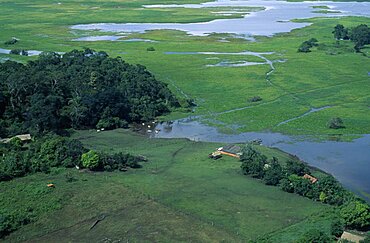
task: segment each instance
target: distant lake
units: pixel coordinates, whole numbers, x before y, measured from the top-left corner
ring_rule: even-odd
[[[310,25],[310,23],[298,23],[290,22],[290,20],[317,17],[359,16],[370,16],[370,2],[329,2],[325,1],[311,2],[262,1],[258,0],[244,1],[224,0],[218,0],[218,1],[199,4],[169,5],[147,5],[146,8],[171,8],[176,7],[193,8],[216,7],[233,7],[230,13],[235,12],[236,7],[265,7],[264,11],[252,12],[244,16],[244,18],[230,19],[219,19],[207,22],[179,24],[180,23],[104,23],[73,25],[71,29],[86,30],[100,30],[106,32],[132,33],[137,32],[142,33],[149,30],[155,30],[168,29],[185,31],[189,34],[203,36],[212,33],[229,33],[246,36],[259,35],[270,36],[274,34],[291,31],[292,29],[301,28]],[[318,9],[312,6],[328,6],[333,13],[318,13]]]

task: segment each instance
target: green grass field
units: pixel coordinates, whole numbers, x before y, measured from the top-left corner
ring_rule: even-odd
[[[190,36],[180,31],[163,30],[131,35],[126,38],[141,38],[158,41],[154,43],[112,41],[84,42],[72,40],[81,37],[113,34],[94,31],[72,31],[69,27],[75,24],[103,22],[170,22],[183,23],[208,21],[221,18],[238,18],[242,15],[220,16],[214,12],[233,10],[228,8],[187,9],[183,8],[163,9],[143,9],[142,4],[168,4],[185,3],[179,0],[146,0],[132,1],[124,0],[64,1],[60,4],[44,0],[29,1],[17,0],[12,2],[0,0],[1,16],[0,48],[65,52],[86,47],[108,52],[111,56],[120,56],[129,62],[143,64],[161,80],[169,84],[170,89],[180,97],[185,95],[195,100],[198,106],[192,115],[203,115],[204,121],[230,132],[261,131],[273,131],[291,134],[311,134],[320,135],[338,133],[325,127],[331,117],[342,117],[347,128],[339,132],[350,135],[369,133],[370,78],[368,74],[370,65],[370,48],[363,48],[363,54],[353,53],[353,43],[342,42],[337,46],[331,34],[333,27],[339,23],[349,27],[369,22],[369,18],[349,17],[337,19],[310,19],[311,26],[271,37],[256,37],[257,41],[252,42],[227,35]],[[253,239],[266,239],[272,242],[291,242],[297,239],[305,228],[318,228],[329,232],[329,221],[323,216],[331,207],[265,185],[260,181],[241,175],[239,162],[231,158],[225,158],[215,161],[208,159],[206,155],[222,144],[194,142],[180,139],[152,139],[123,130],[101,132],[79,131],[73,136],[82,140],[90,148],[107,151],[126,151],[147,156],[150,160],[143,168],[126,172],[102,173],[85,173],[74,170],[57,169],[48,174],[38,174],[0,183],[0,207],[12,211],[22,210],[35,216],[36,221],[23,227],[9,236],[5,241],[52,242],[72,242],[91,241],[114,242],[122,241],[145,242],[243,242]],[[234,53],[248,51],[276,53],[263,56],[273,61],[286,60],[274,63],[275,70],[267,82],[266,75],[271,69],[268,65],[241,67],[206,67],[222,61],[236,62],[240,61],[265,62],[261,58],[245,55],[168,55],[164,52],[221,52]],[[309,53],[297,53],[298,45],[312,37],[318,38],[320,46]],[[257,147],[270,157],[275,156],[284,162],[289,156],[281,152],[263,147]],[[300,116],[314,107],[331,107],[278,126],[283,121]],[[177,111],[159,119],[166,120],[188,117],[189,113]],[[0,59],[7,58],[24,62],[36,58],[0,54]],[[13,46],[7,46],[2,43],[13,37],[19,38],[20,42]],[[264,99],[256,104],[247,101],[257,95]],[[107,217],[90,230],[91,225],[103,215]],[[251,108],[227,113],[223,112],[247,106]],[[66,174],[77,179],[73,182],[67,182]],[[57,188],[47,188],[47,183],[54,183]],[[188,0],[186,3],[200,3],[202,0]],[[152,53],[145,50],[151,46],[156,49]],[[258,9],[243,8],[243,11],[258,11]],[[238,125],[237,131],[230,129],[231,125]]]
[[[370,132],[370,115],[368,117],[370,97],[368,92],[370,85],[368,73],[370,64],[369,48],[363,48],[363,54],[353,52],[352,43],[342,42],[337,47],[331,33],[333,28],[338,22],[349,27],[368,22],[368,18],[353,17],[325,19],[310,19],[313,25],[271,38],[259,37],[257,42],[251,42],[226,35],[215,34],[203,37],[191,36],[179,31],[161,30],[138,34],[133,34],[126,38],[141,38],[158,41],[154,43],[112,41],[85,42],[73,40],[79,37],[113,34],[94,31],[76,31],[68,28],[74,24],[104,22],[179,22],[183,23],[208,21],[213,19],[242,17],[238,13],[228,16],[220,16],[214,12],[230,10],[234,8],[215,8],[193,9],[180,8],[162,9],[143,9],[142,4],[171,3],[185,3],[185,1],[81,1],[67,1],[59,5],[42,0],[27,2],[20,0],[13,2],[0,1],[2,31],[0,35],[0,43],[14,37],[20,38],[20,42],[11,47],[0,44],[0,48],[22,48],[30,50],[53,51],[63,52],[85,47],[106,51],[113,56],[119,55],[129,62],[144,64],[160,79],[169,84],[171,89],[181,97],[184,94],[194,99],[198,105],[194,115],[205,115],[204,120],[226,131],[231,125],[238,125],[238,129],[232,132],[263,131],[267,130],[292,134],[338,134],[325,126],[331,117],[342,117],[347,127],[338,132],[345,134],[364,134]],[[165,55],[167,51],[186,52],[202,51],[209,52],[241,52],[246,50],[260,52],[272,51],[276,54],[263,56],[273,61],[286,60],[274,63],[276,69],[269,78],[271,83],[266,81],[266,73],[270,71],[269,65],[239,67],[206,67],[224,61],[248,61],[265,62],[260,58],[252,56],[218,55]],[[319,39],[320,46],[309,53],[296,53],[299,44],[312,37]],[[330,105],[330,108],[311,114],[285,124],[279,125],[283,121],[303,115],[312,108],[317,108]],[[176,112],[161,119],[168,120],[189,116],[188,113]],[[5,57],[25,61],[36,57],[22,57],[0,54],[0,59]],[[249,103],[248,99],[257,95],[264,99],[256,104]],[[248,106],[253,106],[247,109],[223,114],[219,113]],[[152,45],[156,51],[152,52],[145,51]],[[245,12],[252,9],[243,8]],[[17,14],[24,16],[18,19]],[[226,39],[230,42],[219,42]],[[201,1],[186,1],[195,3]]]
[[[11,210],[30,209],[40,218],[34,223],[25,226],[9,236],[8,241],[51,242],[101,241],[105,239],[140,242],[144,241],[187,242],[245,242],[269,233],[273,234],[306,220],[309,216],[322,214],[332,208],[297,195],[284,192],[278,188],[267,186],[255,179],[240,174],[240,162],[231,157],[224,157],[216,161],[210,159],[206,156],[221,144],[194,142],[181,139],[152,139],[124,130],[116,130],[102,133],[91,131],[77,132],[74,136],[82,141],[90,148],[107,151],[126,151],[147,156],[151,162],[144,163],[142,168],[126,172],[102,173],[85,173],[74,170],[57,170],[49,174],[36,174],[1,184],[0,206]],[[268,156],[276,156],[282,161],[288,160],[289,156],[277,150],[257,146]],[[103,213],[107,217],[90,231],[89,228]],[[67,183],[65,175],[69,171],[77,181]],[[56,189],[47,188],[47,183],[55,183]],[[293,240],[300,236],[291,236],[288,229],[287,237]]]

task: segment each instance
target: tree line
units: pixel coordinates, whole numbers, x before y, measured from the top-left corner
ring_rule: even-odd
[[[47,134],[26,145],[25,146],[19,138],[14,138],[8,143],[0,143],[0,181],[7,181],[17,177],[21,177],[30,174],[38,172],[48,173],[53,168],[60,167],[71,168],[76,167],[80,169],[84,168],[96,171],[125,171],[129,168],[137,168],[141,167],[139,162],[146,161],[146,158],[142,156],[135,156],[128,153],[121,153],[110,154],[103,152],[98,152],[85,148],[79,140],[69,138],[53,134]]]
[[[130,123],[148,121],[168,112],[172,109],[180,106],[179,102],[169,89],[165,83],[158,81],[143,65],[132,65],[127,63],[119,57],[111,58],[104,52],[98,52],[88,49],[82,51],[74,50],[63,55],[55,53],[42,53],[37,60],[24,64],[12,61],[8,61],[0,64],[0,137],[5,137],[22,133],[31,133],[35,135],[62,130],[68,128],[93,128],[97,127],[109,129],[123,127]]]

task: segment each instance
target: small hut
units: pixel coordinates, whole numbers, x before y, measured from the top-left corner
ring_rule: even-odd
[[[318,179],[310,175],[306,174],[302,177],[305,179],[311,180],[309,181],[313,184],[317,182],[318,180]]]

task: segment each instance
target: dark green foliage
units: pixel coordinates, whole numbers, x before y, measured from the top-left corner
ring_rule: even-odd
[[[370,29],[367,25],[363,24],[361,24],[350,30],[350,40],[351,40],[355,43],[355,47],[353,48],[357,51],[361,51],[359,50],[365,46],[365,45],[370,44]]]
[[[87,152],[83,154],[82,153],[81,160],[82,166],[91,170],[95,170],[99,167],[100,163],[100,158],[97,152],[91,150]]]
[[[19,49],[14,49],[10,50],[9,54],[18,55],[22,54],[21,53],[21,50]]]
[[[127,128],[128,124],[125,120],[122,120],[118,117],[112,117],[113,113],[110,108],[106,108],[103,113],[102,116],[102,117],[99,121],[96,126],[96,128],[101,129],[107,129],[105,130],[120,128]]]
[[[295,192],[294,191],[294,188],[292,183],[291,182],[288,178],[283,178],[280,182],[280,188],[284,191],[291,193]]]
[[[264,175],[264,166],[267,162],[267,157],[263,155],[254,149],[249,145],[246,145],[242,150],[242,154],[240,158],[241,162],[242,160],[242,164],[241,166],[242,170],[245,175],[250,175],[257,178],[262,178]]]
[[[300,176],[302,176],[308,172],[308,170],[307,166],[303,163],[299,161],[295,160],[288,160],[286,164],[285,170],[288,175],[294,174]]]
[[[149,47],[148,46],[147,51],[155,51],[155,48],[153,47]]]
[[[334,117],[336,118],[332,118],[328,123],[327,126],[331,129],[336,129],[345,128],[344,124],[342,119],[338,117]]]
[[[283,177],[283,170],[280,164],[277,159],[278,158],[273,157],[272,161],[270,162],[265,170],[264,176],[263,179],[266,185],[273,185],[275,186],[279,184],[279,182]]]
[[[332,241],[328,235],[321,231],[316,229],[312,229],[305,233],[299,241],[298,239],[298,243],[309,243],[307,242],[314,243],[331,243]]]
[[[9,54],[18,55],[28,56],[28,51],[21,49],[13,49],[11,50],[10,50]]]
[[[344,220],[343,220],[339,217],[334,217],[331,223],[331,234],[336,237],[340,237],[343,234],[345,226]]]
[[[360,241],[360,243],[370,243],[370,233],[369,231],[366,235],[365,239]]]
[[[292,188],[293,186],[294,193],[304,196],[308,196],[311,194],[309,194],[312,190],[312,184],[309,180],[305,179],[302,177],[295,174],[291,174],[288,179],[292,184]]]
[[[143,161],[143,158],[139,156],[134,156],[127,153],[121,153],[110,154],[102,152],[96,152],[91,150],[84,154],[83,154],[81,158],[82,166],[91,170],[100,171],[114,171],[116,170],[125,171],[129,168],[140,168],[139,162]]]
[[[257,102],[262,101],[262,98],[259,96],[255,96],[251,98],[250,97],[249,102]]]
[[[321,178],[315,185],[318,189],[319,192],[320,190],[319,200],[325,203],[327,203],[333,205],[342,205],[343,203],[349,196],[347,192],[336,179],[332,176],[328,176]]]
[[[0,144],[0,181],[10,180],[16,177],[20,177],[30,173],[39,172],[48,172],[53,167],[72,167],[79,164],[81,154],[87,150],[82,145],[80,141],[54,135],[48,135],[30,144],[26,147],[22,146],[16,139],[12,139],[8,144]]]
[[[318,40],[314,38],[312,38],[308,40],[303,42],[298,49],[298,52],[305,52],[303,53],[311,52],[310,48],[315,47],[313,46],[318,46]]]
[[[72,174],[73,173],[67,172],[65,175],[66,182],[70,182],[69,183],[77,181],[78,179],[75,178]]]
[[[140,157],[129,155],[131,154],[119,152],[115,154],[99,153],[99,159],[100,157],[99,165],[103,170],[110,171],[118,170],[125,171],[128,167],[133,168],[140,168],[139,162],[142,161]]]
[[[334,31],[332,33],[334,34],[334,38],[338,40],[345,39],[343,40],[349,39],[348,33],[348,29],[346,29],[343,25],[339,24],[338,24],[334,27]]]
[[[1,209],[0,210],[0,239],[19,228],[23,225],[25,225],[32,221],[33,215],[32,210],[28,210],[20,209],[18,211],[14,212],[7,212]]]
[[[74,50],[61,56],[56,53],[42,53],[36,61],[30,61],[25,65],[10,61],[0,64],[0,103],[4,105],[0,110],[0,121],[3,126],[1,132],[8,136],[26,132],[37,134],[71,128],[99,127],[108,129],[127,126],[127,123],[153,120],[157,116],[169,112],[171,108],[180,105],[164,83],[158,81],[144,66],[128,64],[119,58],[111,58],[105,53],[87,49],[83,51]]]
[[[354,42],[355,45],[354,48],[356,52],[360,52],[361,49],[366,45],[370,44],[370,29],[367,25],[363,24],[361,24],[349,30],[342,25],[339,24],[334,27],[334,32],[333,30],[334,37],[338,40],[342,39],[346,40],[349,39]]]
[[[14,38],[13,38],[9,40],[4,42],[5,45],[13,45],[17,43],[18,41],[18,39]]]
[[[359,199],[354,199],[343,205],[340,211],[340,215],[345,221],[347,227],[354,229],[365,229],[369,227],[370,225],[370,206],[365,202]]]

